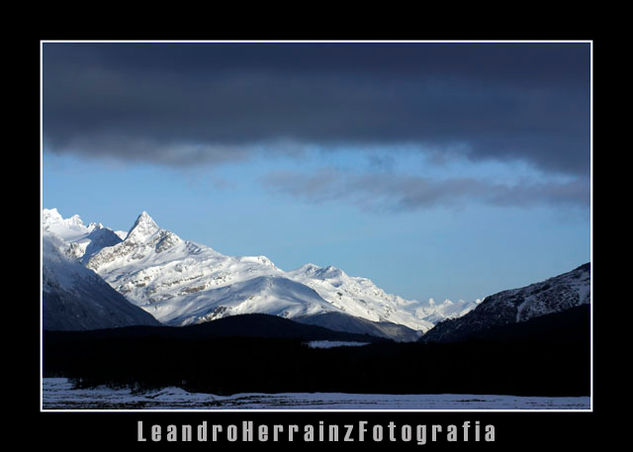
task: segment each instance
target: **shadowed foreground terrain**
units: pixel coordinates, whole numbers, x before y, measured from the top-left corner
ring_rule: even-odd
[[[590,394],[590,377],[589,306],[582,306],[565,312],[490,331],[466,342],[448,343],[397,343],[365,336],[340,333],[269,316],[241,316],[190,327],[130,327],[107,330],[76,332],[44,331],[44,377],[68,377],[79,387],[85,388],[103,384],[118,387],[125,386],[142,389],[176,386],[191,392],[203,392],[224,395],[246,392],[280,393],[297,392],[332,392],[398,394],[498,394],[556,396],[580,396]],[[364,346],[325,348],[310,348],[306,341],[325,340],[374,342]]]

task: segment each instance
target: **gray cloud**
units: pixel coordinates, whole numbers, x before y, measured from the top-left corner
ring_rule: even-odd
[[[587,44],[542,44],[450,45],[408,44],[251,45],[64,44],[51,43],[44,46],[44,133],[48,151],[175,165],[185,165],[243,160],[262,148],[295,156],[293,146],[276,146],[280,143],[317,144],[325,148],[344,145],[412,145],[444,154],[446,149],[456,150],[471,159],[523,160],[543,170],[587,175],[589,167],[589,48]]]
[[[486,180],[471,178],[434,179],[385,173],[375,173],[353,174],[334,169],[324,168],[317,173],[309,174],[287,171],[271,173],[263,179],[263,183],[268,189],[314,203],[322,203],[342,200],[370,210],[411,210],[428,208],[440,205],[457,207],[473,201],[495,206],[533,206],[550,204],[560,206],[564,205],[586,208],[589,204],[589,192],[587,183],[579,178],[563,182],[533,182],[525,181],[515,184],[501,184]]]
[[[253,152],[243,146],[198,142],[176,141],[162,141],[154,137],[149,137],[133,135],[124,135],[100,132],[89,136],[78,135],[68,139],[60,148],[58,144],[49,142],[49,147],[57,151],[107,159],[125,160],[131,162],[148,162],[175,167],[187,167],[206,163],[217,164],[247,160]]]

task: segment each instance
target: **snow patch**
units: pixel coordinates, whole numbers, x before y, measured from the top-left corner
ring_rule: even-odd
[[[367,342],[341,341],[335,341],[321,340],[319,341],[311,341],[307,343],[309,348],[324,348],[345,347],[356,347],[370,344]]]
[[[590,397],[521,397],[508,395],[454,394],[363,394],[341,393],[280,393],[274,394],[252,393],[240,393],[228,396],[188,392],[182,389],[172,387],[156,390],[141,392],[128,389],[112,389],[104,387],[89,389],[74,389],[71,383],[65,378],[44,378],[42,396],[43,410],[104,410],[108,409],[121,410],[150,410],[154,409],[171,410],[277,410],[281,409],[298,410],[413,410],[417,411],[434,410],[590,410]]]

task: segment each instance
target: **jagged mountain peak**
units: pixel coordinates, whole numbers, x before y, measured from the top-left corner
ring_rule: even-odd
[[[329,265],[323,269],[323,273],[326,274],[335,275],[339,275],[343,274],[342,270],[338,268],[331,265]]]
[[[304,273],[310,272],[314,272],[322,268],[312,263],[306,263],[300,267],[295,270],[295,271],[299,272],[306,272]]]
[[[329,279],[334,279],[343,277],[347,276],[342,270],[336,267],[329,265],[325,267],[321,267],[311,263],[308,263],[291,272],[293,273],[304,274],[311,277],[324,280]]]
[[[72,218],[69,219],[71,224],[80,225],[84,225],[83,221],[79,215],[77,214],[74,215],[70,217]]]
[[[146,211],[143,211],[139,214],[132,227],[129,231],[127,235],[126,240],[138,240],[142,241],[150,237],[156,233],[161,229],[153,219]]]
[[[62,215],[59,212],[57,208],[54,208],[50,209],[44,208],[42,212],[43,223],[44,222],[45,223],[57,220],[58,221],[62,221],[63,219]]]
[[[56,208],[51,209],[43,209],[42,214],[42,227],[45,232],[51,232],[63,236],[75,235],[85,233],[87,229],[79,215],[74,215],[68,218],[64,218]]]
[[[65,220],[57,208],[48,209],[44,208],[42,212],[42,216],[44,224],[47,224],[59,222],[63,222],[67,224],[83,225],[83,221],[79,215],[75,214]]]
[[[93,231],[104,229],[104,226],[100,223],[91,222],[88,226],[87,225],[88,230]]]
[[[44,235],[48,237],[55,236],[64,242],[63,253],[71,259],[84,261],[104,247],[111,246],[122,240],[110,229],[105,227],[100,223],[93,222],[86,226],[79,215],[74,215],[68,218],[63,218],[57,209],[52,209],[43,209],[42,216],[42,231]]]
[[[140,223],[149,223],[156,224],[152,217],[151,217],[147,211],[143,210],[138,216],[135,222],[135,226],[136,225]]]
[[[91,256],[86,265],[93,270],[98,271],[105,266],[126,266],[136,263],[144,262],[144,265],[153,265],[150,261],[160,254],[169,251],[181,252],[189,256],[192,245],[184,241],[171,231],[160,228],[150,215],[144,210],[137,218],[124,240],[109,247],[103,249]],[[119,236],[113,232],[113,236]]]

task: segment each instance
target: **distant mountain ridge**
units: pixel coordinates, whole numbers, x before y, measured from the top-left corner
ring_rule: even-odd
[[[367,278],[349,276],[336,267],[318,267],[310,263],[288,273],[279,269],[266,256],[242,257],[225,256],[207,246],[182,239],[172,232],[159,227],[147,212],[142,212],[126,235],[93,223],[85,227],[78,215],[65,220],[56,209],[43,211],[43,233],[59,236],[65,244],[65,252],[101,276],[108,284],[134,304],[150,313],[162,323],[169,325],[188,325],[233,315],[252,313],[266,313],[310,323],[322,324],[327,319],[335,319],[334,326],[351,328],[355,331],[403,340],[414,340],[430,328],[437,319],[462,314],[475,306],[476,302],[421,303],[386,293]]]
[[[437,324],[423,336],[422,340],[426,342],[458,342],[482,335],[487,330],[498,327],[520,323],[547,315],[566,311],[579,306],[590,304],[591,280],[590,272],[591,268],[590,263],[586,263],[569,272],[521,288],[503,291],[485,298],[483,302],[473,310],[459,318],[446,320]]]

